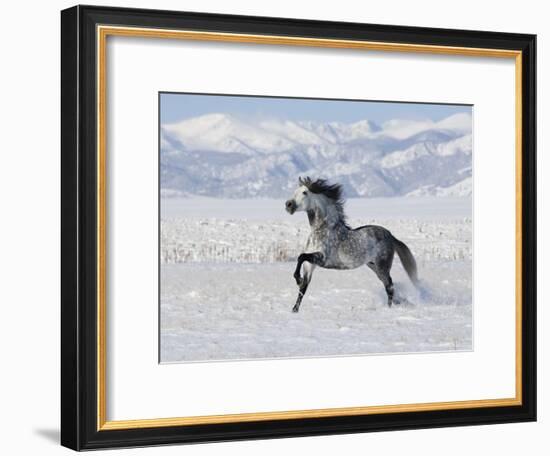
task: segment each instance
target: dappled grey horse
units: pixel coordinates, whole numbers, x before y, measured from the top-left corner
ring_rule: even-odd
[[[413,285],[418,286],[417,269],[415,259],[407,246],[396,238],[385,228],[374,225],[367,225],[353,229],[347,224],[342,196],[342,187],[338,184],[330,184],[324,179],[313,180],[307,177],[299,180],[299,185],[294,194],[286,203],[286,209],[291,215],[298,211],[306,211],[311,229],[304,252],[298,256],[294,277],[299,288],[299,293],[292,312],[298,312],[316,266],[338,270],[354,269],[366,264],[384,284],[387,295],[387,304],[391,307],[392,303],[398,304],[399,300],[394,297],[394,289],[390,271],[396,251]],[[303,265],[303,277],[300,275]]]

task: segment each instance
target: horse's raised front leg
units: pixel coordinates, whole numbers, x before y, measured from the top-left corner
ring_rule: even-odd
[[[301,282],[297,299],[295,304],[292,310],[294,312],[298,312],[303,298],[311,281],[312,275],[314,270],[316,266],[308,262],[305,262],[303,268],[303,278]]]
[[[296,268],[293,276],[295,279],[298,286],[301,286],[302,280],[300,273],[302,265],[306,261],[312,264],[320,266],[324,266],[324,255],[320,252],[315,252],[313,253],[301,253],[298,257]]]

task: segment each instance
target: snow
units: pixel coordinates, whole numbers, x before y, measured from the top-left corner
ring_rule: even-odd
[[[392,272],[397,294],[405,302],[388,309],[383,286],[367,267],[349,271],[340,271],[317,269],[298,315],[291,312],[298,291],[293,279],[294,259],[300,252],[310,229],[305,214],[286,215],[281,199],[224,200],[212,198],[170,198],[161,200],[161,362],[184,362],[214,360],[227,360],[451,351],[472,349],[471,255],[471,198],[428,198],[351,199],[346,206],[351,226],[373,222],[383,225],[410,247],[417,260],[422,287],[420,291],[414,289],[396,256]]]
[[[408,197],[424,197],[428,196],[443,197],[463,197],[471,194],[472,182],[472,177],[468,177],[448,187],[442,187],[430,185],[421,187],[407,194]]]
[[[383,287],[373,274],[365,268],[349,271],[317,270],[298,314],[290,312],[298,291],[292,279],[293,262],[256,265],[240,264],[187,264],[165,265],[162,270],[161,361],[167,362],[344,355],[468,350],[472,348],[470,262],[432,261],[426,275],[424,294],[418,294],[413,290],[401,267],[394,267],[394,280],[399,294],[408,298],[412,304],[402,304],[387,308]]]
[[[414,120],[393,119],[385,122],[382,126],[384,133],[388,136],[398,139],[404,139],[427,130],[434,126],[434,122],[429,120],[420,121]]]
[[[464,180],[471,175],[472,153],[472,116],[467,113],[457,114],[439,121],[394,119],[378,125],[367,118],[353,123],[335,122],[292,121],[287,119],[256,117],[240,117],[224,113],[212,113],[161,126],[161,187],[181,191],[189,194],[225,198],[231,197],[246,198],[257,197],[280,198],[294,186],[299,176],[325,177],[343,184],[347,197],[377,197],[402,196],[427,186],[445,188]],[[458,170],[469,170],[467,175],[461,175]]]
[[[385,156],[380,163],[383,168],[394,168],[402,165],[424,156],[429,155],[434,153],[433,149],[434,149],[433,145],[429,143],[418,143],[420,144],[415,144],[405,150],[399,150]]]
[[[460,131],[464,133],[470,132],[472,128],[472,119],[470,114],[464,113],[459,113],[450,116],[437,122],[438,127],[444,129],[450,129]]]
[[[385,122],[382,126],[382,131],[378,133],[399,139],[405,139],[417,134],[434,129],[455,131],[463,133],[467,133],[471,131],[471,126],[472,120],[470,115],[466,113],[455,114],[436,122],[428,119],[424,120],[410,120],[396,119]]]
[[[161,219],[166,220],[177,218],[196,218],[262,220],[280,219],[308,226],[305,216],[301,220],[299,215],[291,216],[284,210],[284,199],[253,198],[245,199],[228,199],[205,197],[191,197],[187,198],[173,198],[161,200]],[[413,198],[356,198],[348,199],[345,204],[346,213],[350,219],[357,218],[388,218],[419,219],[457,219],[471,217],[471,198],[441,197],[426,196]],[[290,192],[287,197],[291,196]]]
[[[166,133],[171,134],[189,148],[200,150],[215,150],[221,152],[236,152],[250,155],[255,150],[262,152],[288,149],[293,145],[293,141],[279,133],[278,128],[266,128],[259,125],[251,124],[228,114],[214,113],[193,118],[174,124],[163,125],[162,129]],[[289,127],[284,125],[279,127],[285,130]]]
[[[433,156],[448,157],[458,154],[467,156],[471,154],[471,149],[472,139],[471,135],[465,135],[453,140],[441,143],[427,142],[422,142],[416,143],[404,150],[395,151],[385,156],[380,162],[381,166],[385,168],[394,168],[414,161],[422,157],[433,155]]]

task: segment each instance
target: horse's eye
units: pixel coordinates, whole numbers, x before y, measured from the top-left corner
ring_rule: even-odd
[[[307,191],[303,191],[303,195],[307,195]]]

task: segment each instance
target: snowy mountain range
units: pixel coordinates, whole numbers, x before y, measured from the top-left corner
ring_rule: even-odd
[[[163,196],[197,195],[232,198],[269,197],[277,198],[286,197],[295,187],[299,176],[323,177],[344,184],[346,197],[425,196],[466,196],[471,194],[472,152],[472,120],[470,114],[460,113],[436,122],[429,120],[390,120],[379,125],[369,120],[362,120],[354,123],[297,121],[261,118],[253,119],[224,114],[209,114],[161,126],[161,189]]]

